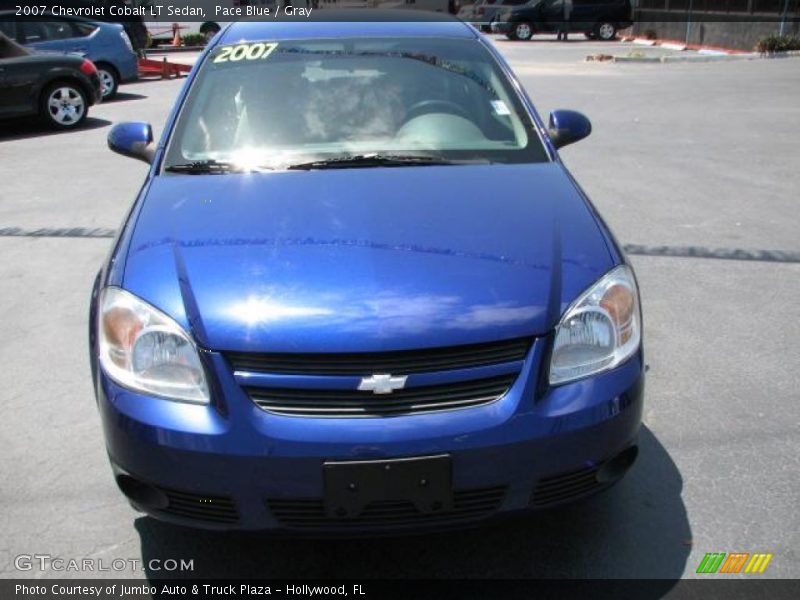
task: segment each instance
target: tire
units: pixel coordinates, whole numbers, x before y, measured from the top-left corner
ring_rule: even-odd
[[[40,114],[50,127],[63,130],[76,128],[87,118],[89,106],[86,95],[79,84],[67,81],[52,83],[44,89],[40,102]]]
[[[119,84],[119,75],[114,67],[106,63],[97,63],[98,77],[100,78],[102,91],[102,100],[105,101],[112,99],[117,95]]]
[[[526,41],[530,40],[533,36],[533,28],[530,23],[526,22],[520,22],[515,24],[512,30],[513,39],[517,40]]]
[[[598,22],[594,29],[594,33],[597,39],[604,41],[610,41],[616,39],[617,28],[615,23],[607,22]]]

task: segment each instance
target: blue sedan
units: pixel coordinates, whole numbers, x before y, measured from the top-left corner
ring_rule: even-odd
[[[635,274],[607,227],[558,157],[557,149],[590,134],[590,122],[576,111],[555,111],[546,127],[508,65],[488,41],[462,22],[407,17],[397,22],[238,22],[224,29],[200,57],[157,143],[148,123],[118,123],[108,135],[110,149],[150,164],[149,173],[94,284],[90,314],[90,346],[94,385],[114,478],[133,507],[157,518],[189,526],[324,534],[419,530],[459,526],[570,502],[606,489],[621,478],[636,459],[644,386],[641,310]]]

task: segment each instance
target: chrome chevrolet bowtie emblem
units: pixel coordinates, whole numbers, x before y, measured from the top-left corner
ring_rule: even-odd
[[[407,376],[393,376],[390,374],[374,374],[373,376],[362,378],[357,390],[364,391],[371,391],[375,394],[390,394],[395,390],[404,388],[406,382]]]

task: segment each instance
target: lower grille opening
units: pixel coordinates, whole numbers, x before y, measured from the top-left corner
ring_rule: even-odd
[[[578,499],[600,491],[609,487],[622,478],[634,463],[638,454],[638,449],[637,445],[631,445],[612,457],[606,459],[585,468],[540,479],[531,497],[530,505],[538,507],[558,504]]]
[[[601,468],[603,463],[599,463],[590,467],[575,471],[543,478],[539,481],[532,495],[531,505],[538,506],[546,506],[569,501],[588,495],[607,487],[607,483],[602,483],[597,480],[597,471]]]
[[[354,518],[339,519],[326,516],[322,499],[267,499],[266,503],[268,508],[280,523],[287,527],[298,528],[335,528],[362,527],[401,527],[405,525],[428,524],[440,525],[479,519],[489,516],[498,509],[506,493],[506,486],[484,488],[458,491],[454,492],[453,510],[435,513],[420,513],[412,503],[407,501],[377,501],[367,505],[361,515]]]
[[[272,389],[251,387],[245,389],[256,404],[265,411],[291,416],[320,417],[361,417],[415,414],[478,406],[492,402],[502,397],[514,383],[516,374],[431,386],[401,389],[390,394],[376,395],[369,391],[346,390],[282,389]]]
[[[232,499],[228,497],[207,495],[185,492],[164,488],[157,488],[166,495],[168,502],[166,507],[160,509],[161,512],[184,518],[215,523],[236,523],[239,519],[238,512]]]

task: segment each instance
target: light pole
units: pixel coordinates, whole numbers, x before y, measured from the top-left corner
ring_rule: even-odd
[[[783,36],[785,31],[785,24],[789,6],[789,0],[785,0],[780,23],[779,31],[779,35]]]

